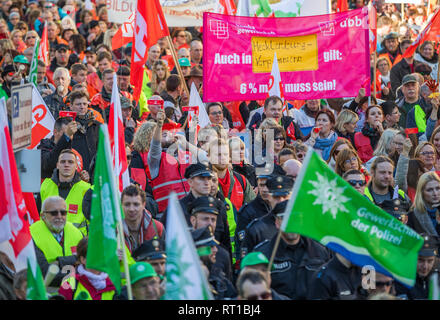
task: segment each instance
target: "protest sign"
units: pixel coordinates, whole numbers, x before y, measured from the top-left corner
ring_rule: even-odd
[[[12,87],[11,97],[12,99],[12,145],[14,152],[25,148],[31,144],[32,116],[32,96],[33,84],[25,84],[18,86]]]
[[[267,17],[271,16],[280,17],[288,17],[309,16],[325,14],[331,13],[330,2],[327,0],[315,0],[311,1],[301,0],[279,0],[275,1],[269,0],[261,0],[257,1],[251,0],[239,0],[237,15],[253,17]]]
[[[160,1],[163,11],[168,27],[178,27],[197,26],[201,26],[203,22],[203,12],[216,12],[218,5],[218,0],[184,0],[176,1],[164,0]]]
[[[204,52],[204,73],[203,82],[205,102],[218,101],[251,100],[265,99],[270,89],[268,85],[275,52],[283,81],[285,98],[301,100],[312,99],[351,97],[356,96],[359,88],[366,87],[366,95],[370,94],[368,84],[370,80],[368,10],[364,8],[330,15],[292,18],[260,18],[228,16],[205,12],[203,36],[206,41]]]
[[[108,21],[115,23],[122,24],[128,21],[130,16],[136,9],[136,0],[107,0],[106,2],[108,13]]]

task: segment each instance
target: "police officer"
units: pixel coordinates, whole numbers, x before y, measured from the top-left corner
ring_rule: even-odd
[[[214,230],[216,229],[218,218],[220,211],[220,201],[210,196],[202,196],[199,197],[189,204],[188,209],[191,215],[190,218],[190,222],[193,229],[195,230],[209,226]],[[226,278],[230,280],[232,279],[232,273],[231,258],[229,253],[224,247],[220,246],[217,249],[216,260],[215,265],[224,273]]]
[[[259,218],[253,220],[246,228],[243,242],[241,248],[241,257],[243,257],[249,252],[253,251],[256,245],[264,241],[272,238],[277,233],[277,229],[275,223],[275,218],[281,208],[276,206],[279,203],[289,199],[293,185],[293,179],[287,176],[274,176],[267,180],[266,184],[269,191],[269,201],[270,205],[273,209],[267,214]]]
[[[269,201],[269,191],[266,185],[267,180],[276,175],[283,175],[286,173],[281,168],[281,167],[275,164],[276,165],[267,167],[264,165],[256,168],[258,192],[257,197],[253,200],[241,208],[241,209],[238,213],[235,239],[236,247],[236,253],[240,253],[241,245],[244,239],[246,226],[255,219],[259,218],[269,213],[271,209]],[[240,254],[238,254],[238,258],[240,258]]]
[[[428,299],[429,289],[429,282],[431,275],[435,272],[439,272],[438,263],[438,251],[439,241],[438,237],[425,234],[421,234],[424,238],[424,243],[418,254],[416,281],[414,286],[410,289],[399,283],[397,281],[395,285],[396,291],[396,295],[412,300],[424,299]]]
[[[330,259],[330,253],[325,247],[313,240],[295,233],[289,233],[281,232],[280,239],[271,272],[271,287],[279,293],[293,299],[306,299],[314,273],[325,263]],[[263,253],[269,260],[275,248],[276,241],[278,236],[278,231],[271,239],[257,245],[254,250]],[[275,206],[274,210],[276,230],[279,231],[288,201],[283,201]]]
[[[354,265],[348,260],[338,253],[336,253],[333,257],[318,270],[313,276],[309,291],[308,299],[329,300],[356,300],[358,297],[358,288],[361,284],[362,275],[360,267]]]
[[[207,268],[209,272],[208,281],[212,287],[214,296],[216,300],[232,299],[237,297],[237,293],[232,283],[226,278],[224,274],[216,265],[216,260],[219,246],[219,242],[215,238],[212,231],[212,227],[209,224],[208,226],[194,230],[191,234],[198,252],[201,260]]]
[[[212,165],[209,163],[204,163],[201,162],[189,165],[185,172],[184,176],[187,180],[190,187],[189,194],[179,200],[183,212],[189,227],[191,225],[190,218],[191,214],[188,208],[191,202],[201,196],[209,196],[211,189],[211,183],[213,175],[212,170]],[[231,247],[229,233],[228,235],[229,229],[227,222],[226,208],[222,205],[220,205],[220,209],[215,230],[215,234],[216,238],[227,251],[231,253]],[[161,222],[166,226],[167,210],[165,210],[161,219]]]
[[[137,262],[143,261],[148,263],[152,265],[161,280],[163,280],[165,275],[165,266],[167,257],[165,251],[165,242],[161,239],[153,238],[153,239],[143,242],[143,244],[133,251],[132,256]]]
[[[269,260],[263,253],[259,252],[251,252],[246,255],[241,261],[240,265],[241,269],[240,274],[246,270],[250,269],[254,269],[263,272],[266,277],[268,282],[268,286],[271,287],[271,275],[268,271]],[[277,292],[272,288],[271,289],[272,300],[290,300],[286,295],[282,295]],[[273,271],[273,265],[272,268]]]

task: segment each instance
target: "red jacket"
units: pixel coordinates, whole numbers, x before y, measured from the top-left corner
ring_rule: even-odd
[[[153,239],[156,235],[159,238],[163,238],[163,234],[164,228],[162,223],[152,217],[151,213],[144,209],[143,218],[140,225],[139,232],[139,239],[135,240],[130,234],[127,226],[125,222],[123,223],[124,227],[124,236],[127,247],[132,253],[136,249],[135,245],[136,241],[139,245],[146,241]]]
[[[75,272],[75,277],[76,281],[81,283],[87,290],[93,300],[101,300],[103,292],[115,291],[116,289],[108,276],[106,279],[106,286],[104,289],[97,291],[95,288],[90,282],[87,276],[81,275],[77,272]],[[65,297],[66,300],[73,300],[74,291],[68,282],[63,282],[59,290],[59,294]]]
[[[374,151],[371,145],[370,139],[366,136],[364,136],[361,132],[357,132],[354,137],[355,147],[358,152],[358,154],[363,163],[367,162],[373,157],[373,153]]]

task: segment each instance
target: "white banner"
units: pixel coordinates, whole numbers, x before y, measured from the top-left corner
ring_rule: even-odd
[[[136,0],[107,0],[106,3],[108,11],[108,18],[110,22],[121,24],[128,21],[129,18],[132,13],[135,12],[137,3]]]
[[[401,3],[410,4],[419,5],[423,4],[423,0],[385,0],[385,3],[390,3],[403,4]]]
[[[216,12],[218,4],[218,0],[160,0],[162,8],[168,27],[177,27],[198,26],[202,26],[203,22],[203,12]]]

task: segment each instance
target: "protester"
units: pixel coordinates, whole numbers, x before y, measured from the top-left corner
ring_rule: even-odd
[[[138,262],[130,267],[130,279],[132,287],[133,292],[133,296],[135,300],[159,300],[162,295],[160,288],[159,278],[153,267],[149,263],[143,262]]]
[[[357,132],[355,135],[355,145],[354,145],[358,152],[359,156],[363,163],[368,162],[373,156],[373,151],[376,147],[381,135],[384,131],[382,123],[383,121],[383,112],[380,106],[376,105],[371,105],[373,106],[368,107],[365,113],[366,121],[363,128],[361,132]]]
[[[335,123],[335,119],[333,113],[327,109],[323,109],[325,110],[318,111],[315,122],[315,126],[312,130],[310,137],[305,143],[307,145],[311,147],[320,154],[326,162],[330,157],[330,152],[333,145],[338,137],[334,130]]]
[[[272,300],[272,294],[270,286],[266,277],[262,271],[252,269],[248,269],[241,272],[237,280],[238,298],[240,300]]]

